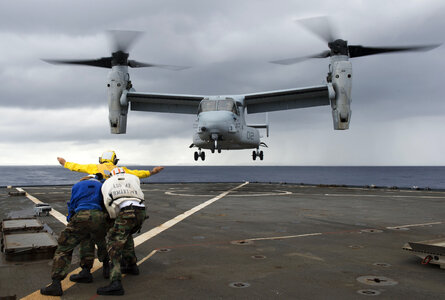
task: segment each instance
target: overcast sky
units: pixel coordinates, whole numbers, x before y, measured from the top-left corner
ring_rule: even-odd
[[[110,55],[111,47],[105,32],[111,29],[144,31],[143,35],[131,49],[129,58],[144,62],[193,66],[180,72],[154,68],[130,69],[130,75],[135,89],[140,92],[175,93],[210,95],[238,94],[317,85],[325,82],[329,59],[315,59],[289,66],[271,64],[267,61],[318,53],[328,48],[326,44],[297,24],[294,20],[315,16],[330,15],[339,36],[352,44],[372,46],[402,46],[445,42],[445,2],[441,0],[358,0],[338,1],[316,0],[310,1],[288,0],[264,1],[253,0],[225,1],[196,0],[128,1],[63,1],[57,0],[1,1],[0,8],[0,165],[57,165],[56,156],[80,163],[95,163],[99,155],[106,149],[115,149],[123,165],[431,165],[445,165],[445,103],[444,99],[445,45],[428,52],[377,55],[353,59],[352,119],[349,131],[333,131],[331,110],[328,106],[269,113],[270,137],[262,139],[270,147],[264,149],[265,161],[252,161],[251,150],[224,151],[220,154],[207,153],[205,162],[192,160],[194,150],[188,147],[192,142],[194,116],[129,111],[127,135],[112,135],[109,130],[106,87],[107,69],[90,67],[53,65],[43,62],[40,58],[69,59],[99,58]],[[253,123],[265,122],[265,114],[247,115],[247,121]]]

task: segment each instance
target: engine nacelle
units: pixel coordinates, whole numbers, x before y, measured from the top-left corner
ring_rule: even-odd
[[[109,114],[110,130],[112,134],[121,134],[126,133],[127,117],[128,109],[128,105],[126,101],[126,93],[125,93],[129,80],[129,76],[127,72],[128,67],[124,66],[114,66],[110,72],[108,76],[108,81],[107,85],[108,89],[108,98]]]
[[[332,56],[331,61],[329,78],[335,91],[335,99],[331,100],[334,129],[337,130],[348,130],[352,112],[350,108],[351,100],[352,76],[352,65],[347,56],[340,55],[338,56]]]

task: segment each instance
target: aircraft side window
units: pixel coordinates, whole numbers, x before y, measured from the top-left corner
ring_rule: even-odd
[[[236,107],[235,103],[233,103],[232,110],[233,113],[237,115],[239,115],[239,112],[237,106]]]

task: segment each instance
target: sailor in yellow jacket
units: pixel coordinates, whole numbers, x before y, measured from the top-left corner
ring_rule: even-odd
[[[56,158],[62,166],[72,171],[80,172],[90,174],[102,173],[105,179],[109,178],[112,170],[117,167],[116,165],[119,160],[116,155],[115,151],[105,151],[99,158],[99,164],[80,164],[72,162],[67,162],[64,158],[58,157]],[[158,173],[164,169],[163,167],[154,167],[151,171],[147,170],[131,170],[125,167],[119,166],[124,169],[126,173],[135,175],[140,178],[145,178]]]
[[[115,151],[110,150],[104,152],[99,158],[99,164],[80,164],[72,162],[67,162],[64,158],[58,157],[56,158],[62,166],[72,171],[80,172],[90,174],[101,173],[105,179],[109,178],[113,169],[117,167],[118,160]],[[88,270],[92,268],[94,260],[94,242],[91,240],[81,241],[79,253],[81,260],[85,262],[82,268]],[[137,275],[139,271],[136,264],[131,262],[137,261],[133,250],[123,253],[122,272],[128,274],[133,274]],[[119,166],[124,169],[126,173],[135,175],[140,178],[145,178],[158,173],[164,169],[164,167],[157,166],[150,171],[148,170],[131,170],[125,167]],[[80,274],[75,274],[70,277],[70,280],[76,282],[84,282],[84,280],[89,278],[90,275],[85,273],[85,271],[78,273]],[[110,271],[108,263],[104,263],[103,276],[108,279]]]

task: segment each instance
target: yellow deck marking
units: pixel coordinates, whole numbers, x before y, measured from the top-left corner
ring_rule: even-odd
[[[134,239],[134,243],[135,247],[152,238],[158,234],[175,225],[186,218],[209,205],[222,198],[231,192],[240,188],[250,183],[246,182],[221,194],[195,207],[149,231],[139,236]],[[60,297],[50,296],[45,296],[40,294],[40,289],[20,299],[30,300],[33,299],[61,299]],[[62,282],[62,288],[64,292],[71,287],[77,283],[69,281],[69,277],[73,274],[78,274],[82,269],[79,267],[68,274],[66,278]],[[101,268],[102,268],[102,263],[96,258],[92,267],[91,272],[92,273]],[[155,254],[158,250],[153,250],[152,252],[137,263],[139,265],[147,260]],[[28,198],[35,203],[42,203],[41,201],[27,193]],[[67,225],[66,221],[64,222],[60,219],[56,217],[58,220]],[[63,221],[67,218],[58,212],[55,212],[64,217]],[[16,188],[18,191],[25,191],[22,189]],[[122,274],[123,277],[126,274]]]
[[[30,300],[39,299],[37,300],[46,299],[61,299],[61,297],[57,296],[48,296],[40,294],[40,290],[38,290],[20,299],[23,300]],[[61,282],[62,286],[62,289],[64,292],[71,287],[76,283],[69,280],[69,278],[71,275],[79,273],[82,269],[79,267],[68,274],[66,278]],[[102,268],[102,262],[101,264],[97,258],[94,261],[93,268],[92,266],[91,272],[94,272],[99,269]]]
[[[59,212],[53,209],[51,209],[50,214],[58,220],[65,225],[67,225],[66,216],[65,216]],[[36,204],[40,204],[43,203],[43,202],[31,195],[25,191],[21,188],[16,188],[18,191],[27,193],[26,194],[26,197]]]
[[[153,250],[150,254],[145,257],[137,262],[137,265],[139,265],[146,261],[147,260],[159,251],[157,250]],[[124,273],[123,275],[125,275]]]

